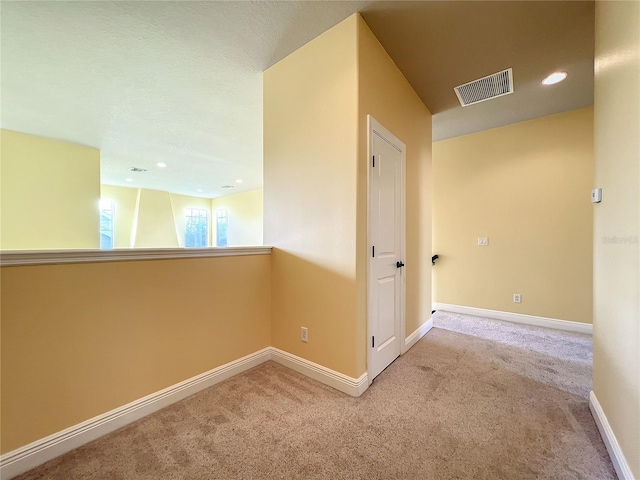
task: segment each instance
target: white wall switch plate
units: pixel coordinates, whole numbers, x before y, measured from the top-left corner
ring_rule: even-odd
[[[602,200],[602,190],[601,188],[597,188],[592,191],[591,197],[591,201],[594,203],[600,203]]]

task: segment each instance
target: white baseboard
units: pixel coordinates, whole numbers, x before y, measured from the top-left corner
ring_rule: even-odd
[[[368,377],[367,373],[362,374],[359,378],[353,378],[292,354],[273,347],[271,360],[325,384],[354,397],[359,397],[369,387]]]
[[[272,347],[268,347],[261,350],[206,372],[66,429],[0,456],[0,480],[8,480],[59,456],[144,417],[176,402],[269,360],[274,361],[354,397],[360,396],[368,387],[367,372],[355,379],[305,359]],[[423,326],[411,335],[421,336],[429,330]],[[424,333],[415,333],[422,329]]]
[[[436,310],[441,310],[449,312],[488,318],[529,325],[549,328],[585,334],[592,334],[593,326],[589,324],[571,321],[542,317],[506,312],[463,306],[440,303],[435,303],[433,307]]]
[[[404,354],[427,333],[433,328],[433,319],[429,318],[428,320],[406,338],[405,341],[404,348],[402,352]]]
[[[0,457],[0,480],[7,480],[100,437],[200,391],[271,359],[271,346],[259,351],[223,365],[108,412],[61,431],[5,454]]]
[[[620,480],[635,480],[630,467],[619,445],[616,437],[610,426],[607,418],[593,391],[591,391],[589,397],[589,406],[598,428],[601,436],[604,442],[616,472]]]

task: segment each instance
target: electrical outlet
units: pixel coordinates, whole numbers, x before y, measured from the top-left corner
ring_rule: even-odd
[[[486,246],[490,243],[488,241],[488,237],[478,237],[478,245],[481,246]]]
[[[521,294],[516,293],[516,294],[513,295],[513,302],[516,303],[521,303]]]
[[[301,327],[301,341],[306,342],[308,342],[308,328],[306,327]]]

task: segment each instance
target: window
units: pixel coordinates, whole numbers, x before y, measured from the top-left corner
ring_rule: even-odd
[[[113,214],[114,212],[113,201],[108,199],[100,199],[99,203],[100,217],[100,249],[114,249],[114,221]]]
[[[226,247],[227,245],[228,214],[226,209],[217,209],[216,212],[216,245],[219,247]]]
[[[185,208],[185,247],[208,247],[208,213],[206,209],[190,208]]]

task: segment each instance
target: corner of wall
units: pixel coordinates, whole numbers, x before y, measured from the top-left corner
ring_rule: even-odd
[[[274,247],[272,254],[272,335],[274,347],[346,375],[356,377],[363,372],[359,352],[364,349],[364,337],[357,336],[355,270],[357,209],[356,205],[357,125],[357,13],[323,33],[264,72],[264,242]],[[303,325],[309,329],[309,343],[300,342],[300,329]]]

